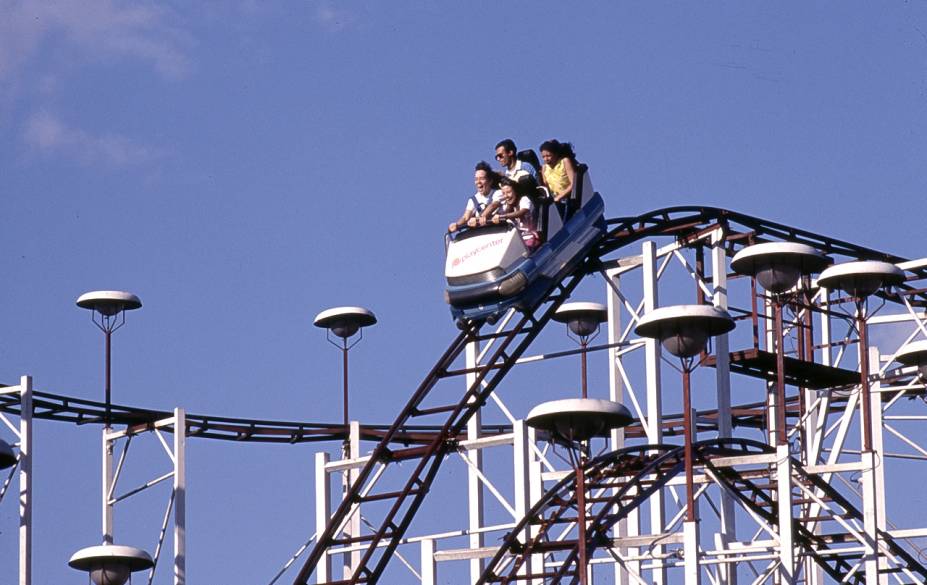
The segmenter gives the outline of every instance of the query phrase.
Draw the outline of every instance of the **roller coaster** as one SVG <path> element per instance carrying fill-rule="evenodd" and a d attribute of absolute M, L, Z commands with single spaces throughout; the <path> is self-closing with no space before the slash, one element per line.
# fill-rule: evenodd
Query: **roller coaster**
<path fill-rule="evenodd" d="M 439 583 L 439 565 L 466 562 L 471 583 L 580 583 L 586 572 L 596 582 L 633 583 L 826 583 L 925 583 L 927 522 L 915 515 L 890 521 L 891 499 L 909 478 L 923 477 L 925 389 L 919 362 L 902 361 L 903 349 L 927 337 L 927 259 L 911 260 L 809 231 L 718 208 L 686 206 L 605 220 L 606 230 L 570 269 L 530 302 L 508 310 L 493 326 L 476 320 L 456 334 L 390 425 L 310 423 L 221 417 L 111 405 L 31 389 L 31 378 L 0 388 L 0 415 L 16 432 L 16 460 L 0 496 L 20 473 L 20 584 L 31 585 L 31 432 L 34 419 L 104 426 L 104 440 L 115 446 L 147 433 L 173 433 L 174 472 L 151 483 L 170 480 L 174 547 L 173 582 L 184 583 L 183 444 L 190 438 L 272 443 L 343 442 L 342 458 L 334 461 L 322 450 L 316 457 L 316 531 L 269 582 L 356 584 L 363 583 Z M 530 356 L 533 343 L 588 276 L 604 280 L 607 342 L 581 350 L 608 353 L 609 399 L 629 405 L 636 422 L 610 434 L 605 451 L 571 472 L 554 458 L 556 448 L 507 409 L 498 392 L 514 367 L 579 353 L 578 349 Z M 684 413 L 663 412 L 672 366 L 657 340 L 634 336 L 634 325 L 681 290 L 695 303 L 728 310 L 738 327 L 717 338 L 698 356 L 700 388 L 710 387 L 713 405 L 693 412 L 694 428 L 685 428 Z M 774 242 L 804 244 L 840 263 L 876 260 L 904 270 L 904 283 L 876 289 L 867 305 L 804 274 L 786 297 L 774 298 L 753 277 L 732 272 L 730 258 L 751 245 Z M 445 464 L 459 456 L 468 472 L 467 525 L 426 532 L 415 522 Z M 695 454 L 693 476 L 696 502 L 711 513 L 693 523 L 684 521 L 682 445 L 688 438 Z M 512 448 L 509 477 L 495 480 L 481 462 L 483 449 Z M 867 333 L 890 329 L 901 342 L 879 348 Z M 505 516 L 490 523 L 484 499 L 488 492 L 500 503 Z M 508 423 L 483 424 L 480 411 L 499 406 Z M 763 399 L 736 405 L 731 397 L 749 387 Z M 170 522 L 166 513 L 154 557 L 157 564 Z M 333 494 L 330 477 L 342 476 L 344 491 Z M 121 499 L 104 493 L 104 513 Z M 586 567 L 579 567 L 579 547 L 587 551 Z M 577 473 L 585 478 L 582 494 L 577 493 Z M 416 548 L 417 563 L 406 558 Z M 365 454 L 362 442 L 375 444 Z"/>

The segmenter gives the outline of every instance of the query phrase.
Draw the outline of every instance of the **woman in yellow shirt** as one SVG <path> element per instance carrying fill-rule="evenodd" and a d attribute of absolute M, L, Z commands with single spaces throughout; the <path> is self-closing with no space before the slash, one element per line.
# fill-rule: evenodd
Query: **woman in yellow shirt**
<path fill-rule="evenodd" d="M 566 218 L 566 213 L 568 209 L 566 200 L 572 192 L 577 162 L 571 143 L 561 143 L 554 139 L 545 142 L 539 148 L 544 163 L 542 169 L 543 181 L 561 212 L 561 217 Z"/>

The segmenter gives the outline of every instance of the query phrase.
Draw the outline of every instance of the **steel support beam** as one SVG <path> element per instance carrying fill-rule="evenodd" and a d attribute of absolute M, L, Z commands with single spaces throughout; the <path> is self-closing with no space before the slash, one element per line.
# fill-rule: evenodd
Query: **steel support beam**
<path fill-rule="evenodd" d="M 516 420 L 513 426 L 513 460 L 514 482 L 514 503 L 516 522 L 526 515 L 531 508 L 530 485 L 529 475 L 532 469 L 531 461 L 533 457 L 531 447 L 529 443 L 528 428 L 523 420 Z M 534 565 L 535 555 L 530 555 L 526 558 L 519 574 L 531 574 L 535 572 Z M 530 535 L 530 526 L 519 538 L 524 542 L 528 542 Z"/>
<path fill-rule="evenodd" d="M 110 500 L 110 496 L 112 492 L 114 475 L 113 470 L 114 447 L 115 441 L 109 435 L 112 429 L 108 426 L 104 426 L 101 437 L 102 458 L 101 479 L 102 540 L 103 544 L 113 544 L 114 540 L 113 527 L 113 517 L 114 507 Z"/>
<path fill-rule="evenodd" d="M 716 387 L 718 426 L 718 438 L 732 438 L 730 359 L 729 337 L 728 333 L 714 337 L 713 341 L 715 350 L 716 364 Z M 725 248 L 724 229 L 719 227 L 711 235 L 711 246 L 713 306 L 726 311 L 728 306 L 727 258 Z M 720 521 L 719 542 L 720 548 L 726 548 L 729 543 L 736 541 L 736 528 L 733 497 L 726 491 L 720 493 Z M 723 564 L 718 567 L 720 585 L 737 585 L 737 568 Z"/>
<path fill-rule="evenodd" d="M 358 421 L 350 421 L 348 425 L 349 429 L 348 439 L 343 445 L 343 459 L 356 460 L 360 457 L 360 426 Z M 343 554 L 343 574 L 345 579 L 350 577 L 360 560 L 360 551 L 356 550 Z M 361 514 L 359 509 L 350 519 L 345 528 L 344 533 L 346 537 L 361 536 Z M 356 466 L 351 466 L 342 472 L 343 495 L 347 494 L 358 477 L 359 471 Z"/>
<path fill-rule="evenodd" d="M 19 585 L 32 585 L 32 536 L 33 532 L 32 519 L 32 464 L 33 460 L 32 437 L 32 422 L 33 414 L 32 391 L 32 376 L 21 376 L 19 388 L 21 408 L 20 420 L 19 475 Z"/>
<path fill-rule="evenodd" d="M 185 450 L 186 446 L 186 417 L 184 409 L 177 407 L 174 411 L 174 428 L 173 441 L 174 463 L 173 488 L 174 500 L 174 548 L 173 581 L 174 585 L 186 585 L 186 524 L 185 520 L 186 496 Z"/>
<path fill-rule="evenodd" d="M 687 585 L 700 585 L 701 581 L 701 573 L 699 567 L 699 521 L 684 521 L 683 526 L 684 568 L 684 583 Z"/>
<path fill-rule="evenodd" d="M 606 272 L 606 276 L 612 283 L 606 283 L 608 344 L 611 346 L 608 353 L 609 399 L 624 404 L 625 394 L 624 381 L 620 368 L 622 357 L 616 345 L 622 336 L 621 301 L 615 290 L 620 290 L 620 269 L 614 269 Z M 618 523 L 613 535 L 617 539 L 640 535 L 640 512 L 635 509 L 629 516 Z M 627 585 L 631 583 L 629 571 L 640 575 L 640 562 L 635 560 L 626 562 L 627 570 L 616 562 L 614 580 L 615 585 Z M 612 429 L 610 439 L 612 451 L 625 447 L 625 429 Z M 620 555 L 635 557 L 639 556 L 639 548 L 635 547 L 619 548 Z"/>
<path fill-rule="evenodd" d="M 468 544 L 471 549 L 478 549 L 484 546 L 484 533 L 480 530 L 484 524 L 484 496 L 482 482 L 480 476 L 483 470 L 483 464 L 482 449 L 467 449 L 465 456 L 470 463 L 467 468 L 468 502 L 468 528 L 471 532 L 468 536 Z M 465 361 L 467 369 L 472 371 L 465 376 L 466 389 L 470 387 L 476 380 L 476 373 L 472 370 L 477 367 L 480 349 L 479 342 L 474 341 L 467 344 L 465 351 Z M 481 411 L 477 411 L 467 422 L 467 439 L 472 441 L 481 438 Z M 484 562 L 482 558 L 471 558 L 469 562 L 471 583 L 476 582 L 482 572 Z"/>
<path fill-rule="evenodd" d="M 423 539 L 420 543 L 420 556 L 421 578 L 421 585 L 438 585 L 437 574 L 437 564 L 435 558 L 436 544 L 434 539 Z"/>
<path fill-rule="evenodd" d="M 329 512 L 331 505 L 331 494 L 330 483 L 326 467 L 331 459 L 327 452 L 322 451 L 315 454 L 315 519 L 316 533 L 320 534 L 325 530 L 329 517 Z M 332 569 L 331 556 L 325 551 L 320 561 L 315 568 L 316 582 L 321 584 L 329 582 Z"/>
<path fill-rule="evenodd" d="M 887 532 L 886 490 L 884 436 L 883 425 L 883 408 L 881 394 L 881 382 L 877 381 L 873 383 L 871 396 L 872 406 L 872 436 L 874 456 L 872 474 L 873 478 L 875 503 L 875 524 L 879 531 Z M 870 350 L 870 364 L 881 364 L 879 348 L 873 346 Z M 879 560 L 879 570 L 887 569 L 888 565 L 884 556 L 880 555 Z M 884 585 L 889 584 L 889 577 L 886 573 L 879 576 L 879 584 Z"/>
<path fill-rule="evenodd" d="M 645 343 L 645 365 L 647 404 L 646 434 L 650 443 L 658 444 L 663 442 L 662 423 L 662 412 L 661 367 L 661 347 L 659 341 L 649 338 Z M 645 314 L 659 307 L 656 244 L 652 241 L 645 241 L 642 246 L 642 263 L 644 310 Z M 665 521 L 664 493 L 661 487 L 650 498 L 650 530 L 652 534 L 663 533 Z M 657 557 L 653 564 L 652 578 L 654 585 L 664 585 L 667 581 L 667 573 L 663 562 L 659 558 L 665 548 L 660 545 L 654 545 L 652 549 L 654 557 Z"/>
<path fill-rule="evenodd" d="M 796 576 L 793 524 L 791 489 L 792 489 L 792 466 L 788 443 L 776 447 L 777 462 L 775 472 L 775 476 L 777 487 L 779 554 L 778 579 L 781 584 L 785 585 L 794 583 Z"/>

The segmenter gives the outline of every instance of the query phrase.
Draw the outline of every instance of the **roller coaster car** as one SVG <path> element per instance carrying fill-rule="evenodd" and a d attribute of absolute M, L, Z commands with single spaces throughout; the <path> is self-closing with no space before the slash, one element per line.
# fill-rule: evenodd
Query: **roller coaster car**
<path fill-rule="evenodd" d="M 579 165 L 568 204 L 572 212 L 565 224 L 547 195 L 534 198 L 536 224 L 545 242 L 530 255 L 514 225 L 501 224 L 465 230 L 448 235 L 445 275 L 447 281 L 446 300 L 459 327 L 465 328 L 468 323 L 494 322 L 509 308 L 525 309 L 533 306 L 550 291 L 553 286 L 576 268 L 605 230 L 604 204 L 601 196 L 594 191 L 585 165 Z"/>

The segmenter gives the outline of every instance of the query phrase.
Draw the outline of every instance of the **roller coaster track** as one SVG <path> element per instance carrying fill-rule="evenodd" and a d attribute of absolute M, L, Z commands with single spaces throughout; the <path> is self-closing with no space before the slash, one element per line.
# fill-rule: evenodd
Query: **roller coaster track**
<path fill-rule="evenodd" d="M 548 490 L 506 537 L 478 581 L 477 585 L 546 579 L 559 580 L 566 576 L 576 577 L 576 541 L 560 539 L 551 533 L 556 528 L 565 533 L 576 524 L 578 514 L 575 490 L 576 472 L 569 474 Z M 607 498 L 611 503 L 612 514 L 607 518 L 612 524 L 624 518 L 683 469 L 683 448 L 669 445 L 641 445 L 622 449 L 590 460 L 583 469 L 589 494 L 586 499 L 587 506 L 599 507 Z M 567 551 L 568 558 L 554 572 L 530 572 L 523 569 L 532 556 L 554 554 Z M 608 541 L 597 534 L 588 536 L 590 554 L 596 549 L 590 544 L 606 545 Z M 600 525 L 593 523 L 591 527 L 596 528 Z"/>
<path fill-rule="evenodd" d="M 340 423 L 305 422 L 238 418 L 186 413 L 187 437 L 228 441 L 291 444 L 332 441 L 337 442 L 349 439 L 350 428 Z M 104 424 L 105 403 L 41 391 L 33 391 L 33 418 L 80 425 Z M 115 404 L 111 406 L 113 424 L 126 426 L 129 434 L 137 434 L 155 429 L 157 422 L 173 417 L 173 412 Z M 396 445 L 430 444 L 442 427 L 435 425 L 405 425 L 390 437 Z M 765 428 L 766 407 L 763 402 L 737 405 L 732 410 L 734 428 Z M 391 427 L 387 424 L 360 424 L 360 437 L 361 441 L 381 441 Z M 21 403 L 16 393 L 0 394 L 0 412 L 21 416 Z M 664 436 L 674 436 L 682 433 L 682 413 L 664 415 Z M 717 410 L 698 411 L 699 431 L 706 432 L 717 430 Z M 510 424 L 482 424 L 480 431 L 483 436 L 501 435 L 513 432 Z M 627 438 L 645 438 L 646 434 L 642 426 L 637 422 L 624 430 Z M 794 395 L 787 397 L 790 417 L 797 417 L 798 397 Z M 831 403 L 830 411 L 839 412 L 842 408 L 842 400 L 838 398 Z M 160 430 L 174 432 L 173 426 L 167 425 Z M 11 387 L 0 383 L 0 390 Z M 464 441 L 465 433 L 458 438 Z"/>
<path fill-rule="evenodd" d="M 834 554 L 822 555 L 821 551 L 846 542 L 853 542 L 856 537 L 851 530 L 861 536 L 864 519 L 863 514 L 853 504 L 830 484 L 818 475 L 806 473 L 799 461 L 793 458 L 791 462 L 793 482 L 806 495 L 798 494 L 799 499 L 805 501 L 802 507 L 806 509 L 815 502 L 806 502 L 810 494 L 830 508 L 831 515 L 810 518 L 800 515 L 794 517 L 792 526 L 798 545 L 826 572 L 837 581 L 865 585 L 865 572 L 854 567 L 863 557 L 862 552 L 844 552 L 834 548 Z M 711 459 L 702 455 L 702 461 L 747 508 L 773 526 L 779 523 L 775 511 L 777 493 L 768 485 L 762 486 L 729 467 L 717 467 L 712 464 Z M 877 530 L 878 543 L 890 566 L 879 572 L 886 573 L 903 573 L 921 583 L 927 582 L 927 569 L 885 531 Z M 838 532 L 822 534 L 824 526 L 834 526 Z"/>
<path fill-rule="evenodd" d="M 235 418 L 187 413 L 186 418 L 186 432 L 188 437 L 231 441 L 293 444 L 310 442 L 343 441 L 349 438 L 349 428 L 342 424 L 313 422 L 298 422 Z M 104 423 L 105 403 L 40 391 L 33 391 L 33 418 L 83 425 Z M 154 429 L 156 422 L 173 417 L 173 412 L 113 404 L 111 408 L 113 424 L 126 426 L 131 435 Z M 395 444 L 426 444 L 431 442 L 439 428 L 432 425 L 406 425 L 391 435 Z M 380 441 L 391 427 L 386 425 L 360 425 L 360 439 L 367 441 Z M 12 394 L 0 394 L 0 411 L 17 416 L 21 415 L 21 405 L 18 395 Z M 485 434 L 492 435 L 511 432 L 511 425 L 484 425 Z M 168 426 L 162 430 L 174 432 L 173 426 Z M 8 386 L 0 384 L 0 389 Z"/>
<path fill-rule="evenodd" d="M 683 241 L 690 240 L 719 225 L 724 226 L 728 234 L 726 238 L 728 250 L 733 252 L 734 246 L 769 241 L 786 241 L 807 244 L 826 254 L 839 255 L 849 260 L 878 260 L 899 264 L 908 260 L 902 257 L 779 223 L 720 208 L 692 206 L 680 206 L 656 210 L 639 216 L 616 218 L 607 221 L 610 230 L 591 254 L 599 258 L 642 238 L 658 236 L 675 236 Z M 927 306 L 927 291 L 901 287 L 908 293 L 912 303 L 918 306 Z M 927 277 L 927 267 L 914 267 L 906 269 L 920 278 Z"/>
<path fill-rule="evenodd" d="M 562 537 L 577 520 L 577 504 L 575 491 L 576 475 L 573 471 L 550 488 L 506 537 L 479 579 L 478 584 L 528 582 L 539 579 L 551 585 L 567 580 L 578 583 L 577 562 L 579 550 L 577 539 L 559 538 L 554 532 L 560 528 Z M 642 505 L 651 494 L 683 471 L 683 446 L 645 445 L 618 450 L 590 460 L 582 469 L 589 492 L 585 500 L 590 518 L 587 530 L 586 549 L 590 558 L 595 550 L 614 547 L 610 533 L 616 524 Z M 792 459 L 792 483 L 828 506 L 834 516 L 793 516 L 792 524 L 796 545 L 835 581 L 864 585 L 866 575 L 857 567 L 863 555 L 855 546 L 842 551 L 839 547 L 846 542 L 860 544 L 864 516 L 839 491 L 818 475 L 806 473 L 799 461 Z M 717 439 L 695 443 L 695 463 L 702 466 L 751 513 L 778 530 L 777 497 L 773 484 L 759 485 L 746 473 L 741 473 L 729 465 L 717 466 L 712 463 L 716 459 L 776 452 L 765 444 L 744 439 Z M 927 582 L 927 569 L 886 532 L 879 530 L 877 542 L 886 561 L 881 574 L 902 573 L 916 582 Z M 554 568 L 546 572 L 527 572 L 524 568 L 531 555 L 558 555 Z M 822 528 L 828 524 L 837 525 L 838 532 L 824 534 Z M 796 505 L 808 507 L 808 498 L 792 497 Z"/>
<path fill-rule="evenodd" d="M 515 325 L 492 335 L 479 335 L 476 329 L 465 331 L 457 336 L 424 379 L 373 452 L 318 539 L 294 581 L 298 585 L 304 584 L 330 549 L 337 547 L 360 547 L 360 559 L 347 579 L 327 582 L 339 584 L 377 583 L 430 489 L 442 462 L 454 448 L 469 419 L 478 411 L 561 305 L 587 274 L 601 271 L 609 266 L 606 255 L 647 237 L 669 236 L 685 242 L 720 226 L 724 226 L 730 254 L 734 246 L 769 240 L 785 240 L 807 243 L 829 254 L 838 254 L 854 259 L 878 259 L 897 263 L 905 260 L 899 257 L 799 229 L 718 208 L 702 207 L 673 207 L 634 217 L 608 220 L 609 228 L 574 272 L 552 286 L 548 296 L 532 307 L 526 307 L 515 318 Z M 449 375 L 452 364 L 460 357 L 468 341 L 491 339 L 496 342 L 491 357 L 475 368 L 473 381 L 456 402 L 426 407 L 424 401 L 438 382 Z M 395 433 L 419 416 L 444 415 L 448 416 L 430 445 L 394 451 L 390 446 Z M 340 532 L 361 504 L 374 502 L 384 505 L 386 510 L 373 534 L 338 537 Z M 408 460 L 417 462 L 396 482 L 403 487 L 393 491 L 370 493 L 386 467 Z M 910 291 L 911 301 L 918 304 L 927 303 L 924 291 Z M 920 277 L 927 276 L 923 269 L 918 269 Z"/>
<path fill-rule="evenodd" d="M 763 241 L 789 241 L 806 243 L 824 252 L 851 260 L 875 259 L 896 263 L 906 262 L 904 258 L 796 228 L 720 208 L 685 206 L 661 209 L 638 216 L 607 219 L 607 232 L 599 239 L 573 273 L 552 284 L 547 296 L 534 307 L 527 307 L 498 332 L 485 334 L 473 329 L 458 334 L 415 391 L 392 425 L 361 425 L 361 439 L 378 443 L 298 574 L 295 583 L 304 584 L 328 549 L 338 546 L 362 546 L 361 561 L 350 578 L 330 583 L 376 583 L 426 496 L 445 456 L 465 437 L 466 423 L 481 407 L 583 278 L 618 264 L 607 256 L 645 238 L 670 237 L 683 244 L 693 243 L 713 229 L 724 228 L 726 253 L 731 256 L 739 247 Z M 274 421 L 187 414 L 188 436 L 233 441 L 290 443 L 347 439 L 348 430 L 344 425 L 306 422 Z M 102 403 L 38 391 L 34 395 L 34 417 L 76 424 L 102 424 L 105 409 Z M 377 502 L 387 508 L 374 534 L 341 538 L 337 536 L 360 503 Z M 113 405 L 113 422 L 126 425 L 132 433 L 151 429 L 156 421 L 171 417 L 172 412 Z M 474 380 L 459 398 L 434 406 L 424 404 L 439 381 L 473 373 Z M 492 354 L 473 370 L 451 368 L 471 341 L 491 341 Z M 734 425 L 763 428 L 765 412 L 762 403 L 734 407 Z M 395 468 L 400 461 L 417 462 L 392 475 L 406 474 L 396 482 L 402 488 L 392 492 L 369 493 L 386 468 Z M 927 306 L 927 291 L 903 285 L 902 290 L 914 306 Z M 19 400 L 15 394 L 0 394 L 0 412 L 18 414 Z M 481 425 L 482 434 L 501 434 L 512 430 L 506 425 Z M 927 267 L 915 266 L 906 268 L 918 278 L 927 278 Z M 678 434 L 682 425 L 669 419 L 665 435 Z M 445 417 L 439 424 L 416 424 L 425 417 Z M 643 436 L 640 428 L 630 427 L 628 437 Z M 709 417 L 716 413 L 699 413 Z"/>

